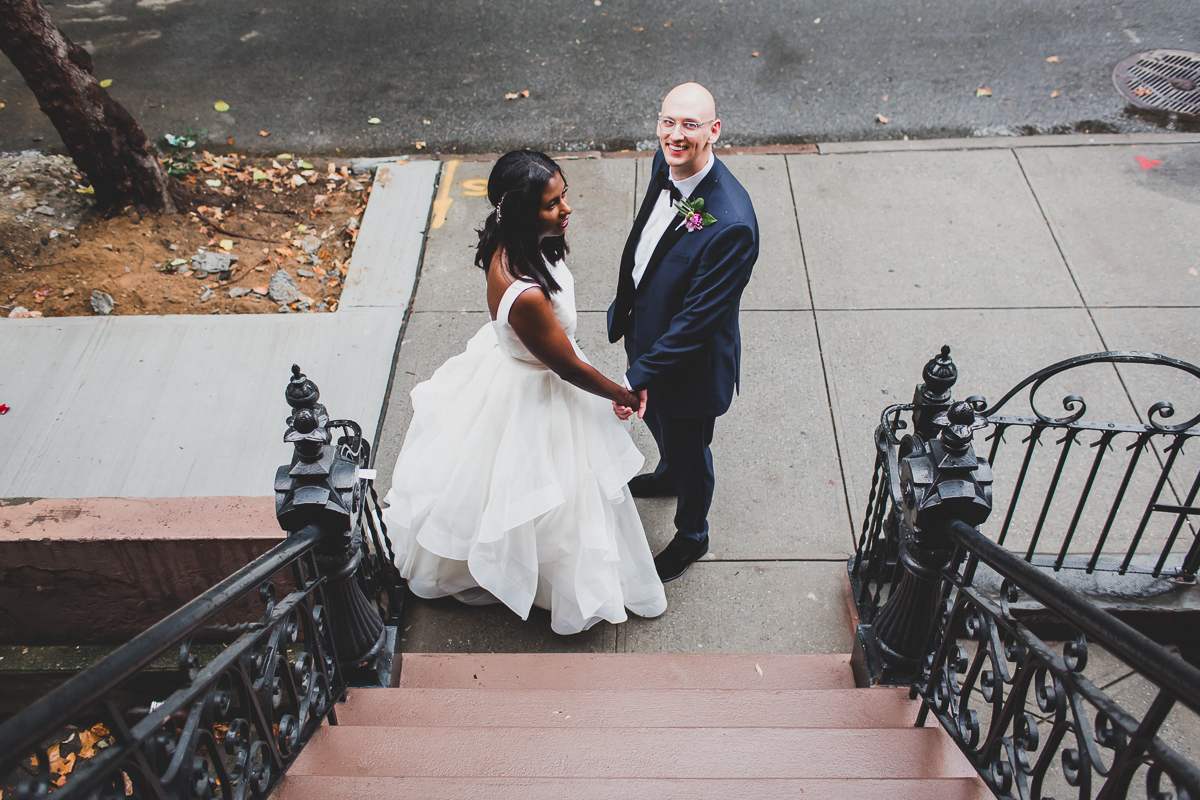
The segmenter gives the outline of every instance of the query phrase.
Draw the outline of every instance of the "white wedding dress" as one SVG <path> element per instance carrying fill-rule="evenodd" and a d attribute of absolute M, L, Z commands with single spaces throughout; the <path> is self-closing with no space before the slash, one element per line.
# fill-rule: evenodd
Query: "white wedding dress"
<path fill-rule="evenodd" d="M 641 469 L 644 459 L 629 435 L 629 424 L 616 418 L 610 402 L 567 383 L 536 359 L 520 341 L 507 319 L 518 294 L 539 288 L 521 280 L 508 287 L 499 304 L 496 320 L 483 325 L 461 354 L 450 359 L 411 392 L 414 414 L 396 465 L 384 515 L 399 570 L 416 596 L 430 598 L 452 595 L 467 603 L 503 602 L 525 620 L 532 604 L 550 610 L 552 630 L 560 634 L 580 633 L 602 619 L 616 624 L 627 620 L 625 608 L 642 617 L 654 617 L 666 610 L 666 600 L 627 481 Z M 573 343 L 577 324 L 573 276 L 561 261 L 549 268 L 562 290 L 550 295 L 555 316 Z"/>

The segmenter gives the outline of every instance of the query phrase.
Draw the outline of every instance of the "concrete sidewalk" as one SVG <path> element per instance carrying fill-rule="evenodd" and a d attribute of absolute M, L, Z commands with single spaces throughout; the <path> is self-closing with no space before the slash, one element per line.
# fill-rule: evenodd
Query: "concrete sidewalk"
<path fill-rule="evenodd" d="M 439 164 L 416 161 L 379 170 L 336 314 L 178 315 L 55 318 L 0 320 L 0 401 L 12 407 L 0 420 L 0 497 L 174 497 L 271 495 L 275 468 L 291 458 L 291 448 L 282 442 L 289 410 L 283 398 L 293 362 L 316 381 L 332 417 L 360 421 L 368 438 L 373 437 L 387 391 L 396 343 L 411 299 Z"/>
<path fill-rule="evenodd" d="M 997 396 L 1026 375 L 1065 357 L 1107 349 L 1151 350 L 1200 363 L 1200 136 L 1157 134 L 826 145 L 819 154 L 720 154 L 756 202 L 763 250 L 743 303 L 743 393 L 717 425 L 714 447 L 717 475 L 710 556 L 667 589 L 670 607 L 662 617 L 558 638 L 540 611 L 524 624 L 505 608 L 466 608 L 452 601 L 410 602 L 401 647 L 409 651 L 849 652 L 844 573 L 869 487 L 873 430 L 885 405 L 909 400 L 923 364 L 947 342 L 961 371 L 956 396 Z M 0 497 L 269 496 L 275 466 L 285 462 L 283 387 L 295 361 L 318 382 L 331 413 L 379 430 L 378 487 L 385 492 L 411 415 L 408 391 L 462 347 L 487 319 L 482 275 L 472 264 L 476 228 L 488 212 L 482 190 L 490 162 L 423 162 L 380 168 L 340 311 L 329 315 L 0 320 L 0 399 L 14 408 L 0 420 Z M 574 210 L 569 261 L 577 280 L 581 346 L 607 375 L 620 375 L 625 356 L 604 334 L 604 312 L 612 296 L 617 260 L 647 179 L 647 158 L 563 158 Z M 1124 368 L 1090 373 L 1081 389 L 1098 412 L 1129 419 L 1162 398 L 1174 400 L 1181 420 L 1197 413 L 1197 387 L 1149 381 Z M 673 536 L 671 500 L 638 501 L 653 550 Z M 645 426 L 633 430 L 650 468 L 657 454 Z"/>
<path fill-rule="evenodd" d="M 743 302 L 744 369 L 741 395 L 718 423 L 713 447 L 717 473 L 710 556 L 667 588 L 670 607 L 663 616 L 561 638 L 550 633 L 547 615 L 535 609 L 527 624 L 504 608 L 466 608 L 451 600 L 410 602 L 402 646 L 407 651 L 849 652 L 844 561 L 853 551 L 874 457 L 872 434 L 884 406 L 909 400 L 926 361 L 948 342 L 961 372 L 956 395 L 998 396 L 1030 373 L 1069 356 L 1109 349 L 1149 350 L 1200 363 L 1200 137 L 1158 134 L 1144 137 L 1084 136 L 823 146 L 819 155 L 721 155 L 754 199 L 762 233 L 762 253 Z M 381 490 L 385 490 L 411 414 L 407 392 L 463 346 L 487 319 L 482 276 L 472 264 L 475 230 L 488 212 L 480 188 L 491 163 L 446 163 L 439 195 L 452 202 L 429 233 L 414 308 L 404 336 L 377 454 Z M 648 159 L 591 158 L 562 161 L 574 209 L 569 262 L 576 276 L 582 348 L 607 375 L 620 375 L 625 357 L 604 335 L 604 314 L 613 292 L 617 260 L 647 180 Z M 1084 377 L 1083 394 L 1108 404 L 1095 410 L 1129 420 L 1168 396 L 1184 419 L 1199 411 L 1200 395 L 1194 386 L 1156 384 L 1107 369 Z M 637 501 L 655 552 L 672 537 L 673 500 Z M 657 453 L 644 424 L 633 430 L 651 468 Z"/>

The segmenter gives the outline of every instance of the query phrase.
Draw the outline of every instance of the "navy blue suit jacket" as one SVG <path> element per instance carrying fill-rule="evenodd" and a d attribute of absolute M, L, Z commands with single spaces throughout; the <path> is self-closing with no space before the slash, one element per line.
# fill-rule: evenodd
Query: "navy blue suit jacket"
<path fill-rule="evenodd" d="M 759 230 L 750 197 L 719 159 L 690 197 L 704 197 L 706 210 L 717 222 L 696 231 L 688 231 L 673 220 L 657 246 L 636 289 L 632 280 L 633 257 L 640 234 L 659 193 L 652 183 L 624 249 L 616 298 L 608 310 L 608 330 L 611 343 L 624 338 L 630 366 L 626 376 L 633 390 L 648 389 L 658 407 L 671 416 L 692 418 L 719 416 L 727 411 L 740 380 L 740 334 L 738 318 L 740 299 L 759 253 Z M 652 170 L 666 169 L 661 149 L 654 157 Z"/>

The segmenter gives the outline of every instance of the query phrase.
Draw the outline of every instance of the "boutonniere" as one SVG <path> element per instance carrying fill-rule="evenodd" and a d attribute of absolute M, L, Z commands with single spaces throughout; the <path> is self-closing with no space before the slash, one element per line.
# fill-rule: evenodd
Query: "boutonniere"
<path fill-rule="evenodd" d="M 682 220 L 676 227 L 685 226 L 689 232 L 699 230 L 716 222 L 716 218 L 704 211 L 705 201 L 701 196 L 691 199 L 682 199 L 676 202 L 674 207 Z"/>

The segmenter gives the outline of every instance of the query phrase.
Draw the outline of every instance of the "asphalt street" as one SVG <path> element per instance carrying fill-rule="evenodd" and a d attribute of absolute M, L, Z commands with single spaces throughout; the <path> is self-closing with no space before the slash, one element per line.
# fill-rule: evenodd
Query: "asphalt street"
<path fill-rule="evenodd" d="M 1200 50 L 1200 12 L 1194 0 L 838 0 L 661 0 L 652 4 L 627 0 L 407 0 L 236 2 L 228 0 L 62 0 L 48 5 L 55 22 L 94 54 L 97 77 L 114 81 L 109 91 L 136 115 L 151 136 L 206 128 L 208 143 L 233 143 L 240 151 L 370 154 L 425 152 L 493 152 L 524 144 L 554 150 L 616 150 L 650 146 L 652 120 L 664 90 L 684 80 L 701 80 L 717 95 L 726 143 L 745 145 L 876 139 L 1153 131 L 1153 123 L 1124 115 L 1125 102 L 1112 86 L 1112 67 L 1126 55 L 1157 48 Z M 14 68 L 0 62 L 0 151 L 57 147 L 57 137 Z M 229 103 L 228 113 L 214 111 L 216 101 Z"/>

